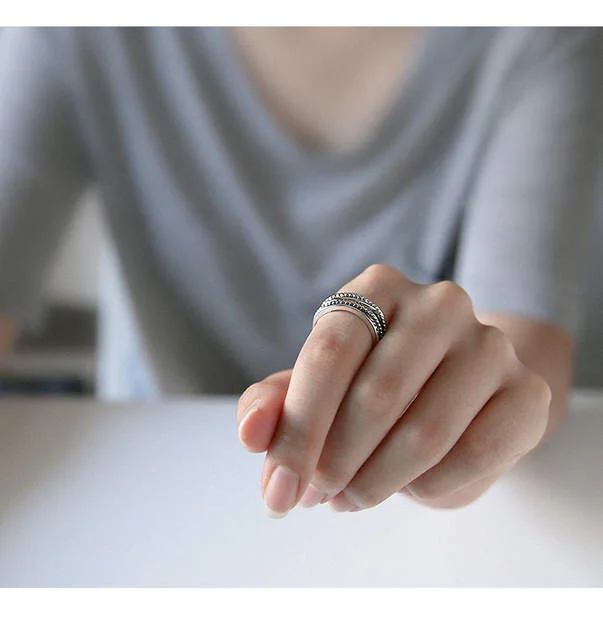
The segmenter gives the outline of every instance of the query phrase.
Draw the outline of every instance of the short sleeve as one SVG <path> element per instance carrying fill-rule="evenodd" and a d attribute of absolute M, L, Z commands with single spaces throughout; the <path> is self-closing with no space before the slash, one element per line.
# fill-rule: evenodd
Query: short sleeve
<path fill-rule="evenodd" d="M 45 273 L 61 239 L 61 235 L 87 182 L 87 172 L 84 154 L 80 146 L 67 83 L 67 75 L 56 29 L 5 28 L 0 30 L 0 203 L 0 312 L 26 324 L 34 322 L 38 319 Z"/>
<path fill-rule="evenodd" d="M 583 293 L 585 286 L 589 240 L 597 207 L 597 181 L 600 167 L 603 136 L 603 41 L 601 29 L 526 29 L 526 41 L 530 42 L 530 54 L 523 56 L 514 80 L 500 96 L 501 107 L 479 167 L 474 187 L 468 197 L 466 211 L 460 231 L 455 278 L 470 294 L 477 312 L 503 312 L 529 317 L 557 325 L 574 337 L 580 325 Z"/>

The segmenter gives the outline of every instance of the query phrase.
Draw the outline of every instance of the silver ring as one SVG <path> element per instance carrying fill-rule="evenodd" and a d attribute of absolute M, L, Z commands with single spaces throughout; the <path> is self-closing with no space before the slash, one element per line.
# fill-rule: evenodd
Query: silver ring
<path fill-rule="evenodd" d="M 352 292 L 340 292 L 327 297 L 321 304 L 314 315 L 312 328 L 323 315 L 332 311 L 347 311 L 357 316 L 369 329 L 373 337 L 373 345 L 383 338 L 387 330 L 387 326 L 384 313 L 379 306 L 367 298 L 359 294 Z"/>

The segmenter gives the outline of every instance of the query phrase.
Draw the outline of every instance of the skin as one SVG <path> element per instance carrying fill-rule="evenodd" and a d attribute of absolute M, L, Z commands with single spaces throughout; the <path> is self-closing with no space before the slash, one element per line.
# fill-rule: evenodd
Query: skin
<path fill-rule="evenodd" d="M 421 286 L 407 280 L 397 269 L 374 264 L 340 289 L 363 294 L 381 306 L 389 322 L 387 334 L 375 348 L 364 324 L 351 314 L 336 311 L 323 317 L 309 335 L 292 369 L 278 372 L 250 386 L 239 399 L 237 413 L 241 443 L 251 452 L 267 453 L 260 486 L 271 515 L 283 515 L 301 501 L 307 506 L 326 500 L 338 511 L 372 507 L 399 491 L 420 503 L 433 508 L 458 508 L 472 503 L 541 441 L 562 421 L 571 379 L 572 340 L 559 329 L 533 319 L 475 311 L 467 294 L 452 282 Z M 409 74 L 421 34 L 416 28 L 240 28 L 231 30 L 234 47 L 264 106 L 296 141 L 310 148 L 339 153 L 357 149 L 374 135 Z M 0 357 L 14 341 L 18 329 L 10 319 L 0 316 Z"/>
<path fill-rule="evenodd" d="M 387 315 L 389 331 L 374 349 L 367 327 L 351 314 L 335 311 L 323 317 L 310 333 L 293 368 L 277 372 L 250 386 L 240 397 L 237 407 L 241 443 L 251 452 L 267 454 L 261 482 L 263 494 L 275 467 L 284 463 L 302 478 L 293 501 L 297 505 L 310 481 L 330 498 L 331 507 L 341 511 L 355 509 L 343 499 L 349 492 L 367 508 L 398 492 L 431 508 L 458 508 L 471 504 L 563 421 L 571 379 L 572 341 L 557 327 L 526 318 L 499 314 L 475 313 L 466 292 L 451 282 L 424 287 L 408 281 L 399 271 L 384 265 L 373 265 L 339 290 L 357 291 L 378 303 Z M 19 330 L 12 319 L 0 315 L 0 354 L 6 353 L 15 341 Z M 400 418 L 401 409 L 419 392 L 410 409 Z"/>
<path fill-rule="evenodd" d="M 337 154 L 350 152 L 368 142 L 377 132 L 409 76 L 415 56 L 421 42 L 421 29 L 410 27 L 235 27 L 229 31 L 240 65 L 253 85 L 253 89 L 272 118 L 298 144 L 311 150 Z"/>
<path fill-rule="evenodd" d="M 368 329 L 353 315 L 336 311 L 323 317 L 307 339 L 292 369 L 275 373 L 242 393 L 237 410 L 241 442 L 252 452 L 268 452 L 260 486 L 269 507 L 275 491 L 266 489 L 276 467 L 284 464 L 291 502 L 296 505 L 311 482 L 315 488 L 301 503 L 312 504 L 326 495 L 335 509 L 373 506 L 398 491 L 428 506 L 454 509 L 473 502 L 561 422 L 570 385 L 572 342 L 562 330 L 533 319 L 473 310 L 468 295 L 450 282 L 420 288 L 394 269 L 377 264 L 341 288 L 364 294 L 382 307 L 390 321 L 388 333 L 373 351 Z M 349 151 L 371 138 L 407 78 L 421 40 L 421 29 L 311 28 L 242 28 L 230 31 L 240 59 L 268 111 L 299 144 L 333 152 Z M 270 512 L 286 513 L 282 494 Z M 418 392 L 415 401 L 403 417 L 401 412 Z"/>
<path fill-rule="evenodd" d="M 388 320 L 388 332 L 374 348 L 367 327 L 352 314 L 334 311 L 322 317 L 306 340 L 292 369 L 278 372 L 244 390 L 237 407 L 240 440 L 250 452 L 267 452 L 260 485 L 270 515 L 281 517 L 301 501 L 308 507 L 327 500 L 337 511 L 352 511 L 374 507 L 399 491 L 429 508 L 460 508 L 473 502 L 535 447 L 563 420 L 571 376 L 572 341 L 563 331 L 532 319 L 475 312 L 468 294 L 452 281 L 426 286 L 411 282 L 399 271 L 386 265 L 372 265 L 339 290 L 359 292 L 380 305 Z M 279 465 L 286 471 L 274 474 Z"/>

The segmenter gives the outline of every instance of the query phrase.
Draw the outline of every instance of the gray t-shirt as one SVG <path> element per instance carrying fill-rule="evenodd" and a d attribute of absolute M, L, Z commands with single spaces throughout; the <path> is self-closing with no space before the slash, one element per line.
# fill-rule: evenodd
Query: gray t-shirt
<path fill-rule="evenodd" d="M 507 312 L 555 323 L 573 334 L 578 331 L 588 236 L 596 206 L 596 180 L 602 137 L 603 42 L 598 29 L 428 29 L 410 75 L 373 138 L 352 153 L 334 154 L 305 150 L 274 120 L 246 75 L 225 29 L 5 29 L 0 39 L 0 311 L 26 322 L 36 317 L 42 276 L 80 192 L 91 183 L 97 186 L 104 203 L 153 380 L 160 392 L 235 393 L 272 372 L 291 367 L 311 327 L 312 314 L 323 299 L 372 263 L 388 263 L 421 284 L 453 278 L 469 291 L 477 310 Z"/>

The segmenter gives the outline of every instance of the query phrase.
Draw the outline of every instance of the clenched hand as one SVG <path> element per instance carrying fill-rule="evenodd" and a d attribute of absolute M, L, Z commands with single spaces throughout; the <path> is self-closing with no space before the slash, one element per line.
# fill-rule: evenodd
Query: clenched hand
<path fill-rule="evenodd" d="M 551 394 L 548 384 L 520 362 L 511 343 L 501 330 L 478 322 L 467 292 L 451 281 L 425 286 L 413 283 L 392 267 L 374 264 L 340 289 L 362 294 L 381 307 L 389 324 L 386 334 L 373 348 L 372 336 L 363 322 L 350 313 L 334 311 L 323 316 L 309 333 L 292 370 L 277 372 L 244 390 L 237 407 L 240 441 L 252 452 L 267 452 L 260 485 L 268 512 L 275 517 L 287 514 L 298 502 L 307 507 L 329 501 L 337 511 L 355 511 L 376 506 L 398 491 L 429 502 L 474 485 L 487 488 L 539 443 L 547 427 Z"/>

